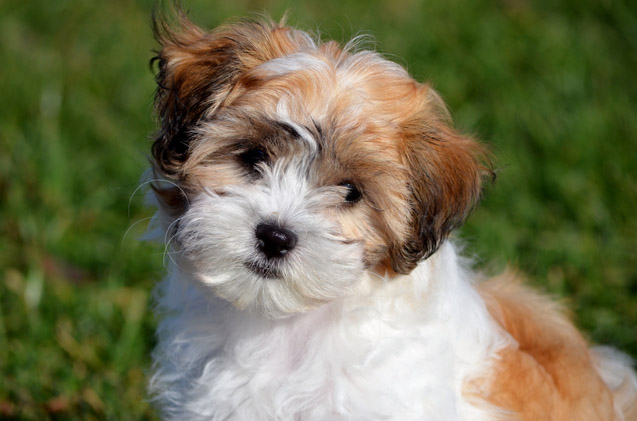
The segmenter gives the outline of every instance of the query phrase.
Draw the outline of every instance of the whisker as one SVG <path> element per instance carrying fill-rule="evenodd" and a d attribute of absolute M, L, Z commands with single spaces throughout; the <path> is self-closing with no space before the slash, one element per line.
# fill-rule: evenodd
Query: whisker
<path fill-rule="evenodd" d="M 189 207 L 190 205 L 188 196 L 181 186 L 174 182 L 166 179 L 155 178 L 143 182 L 134 190 L 130 196 L 128 203 L 127 209 L 129 220 L 131 219 L 130 210 L 133 198 L 140 189 L 149 184 L 157 182 L 167 183 L 172 185 L 178 189 L 182 193 Z"/>
<path fill-rule="evenodd" d="M 120 247 L 123 247 L 125 241 L 127 237 L 127 236 L 133 228 L 137 225 L 142 222 L 147 221 L 152 219 L 152 217 L 145 217 L 131 224 L 124 234 L 121 241 Z"/>
<path fill-rule="evenodd" d="M 168 237 L 171 231 L 179 222 L 183 217 L 183 215 L 182 215 L 170 223 L 166 230 L 164 237 L 164 242 L 166 245 L 169 240 L 168 241 Z M 176 235 L 176 231 L 175 234 L 172 236 Z"/>
<path fill-rule="evenodd" d="M 170 223 L 166 230 L 164 237 L 164 241 L 165 245 L 163 254 L 162 259 L 163 266 L 166 267 L 167 262 L 166 261 L 166 256 L 169 256 L 172 262 L 178 267 L 180 267 L 175 260 L 171 257 L 171 253 L 169 251 L 170 242 L 175 238 L 177 234 L 176 230 L 170 238 L 168 238 L 173 228 L 182 218 L 181 216 Z"/>
<path fill-rule="evenodd" d="M 209 196 L 214 198 L 216 196 L 227 196 L 228 194 L 227 192 L 223 191 L 213 190 L 206 186 L 203 186 L 203 192 L 207 194 Z"/>
<path fill-rule="evenodd" d="M 178 251 L 172 251 L 174 252 L 169 251 L 170 243 L 176 236 L 177 234 L 176 232 L 174 235 L 170 237 L 166 243 L 162 259 L 163 265 L 165 269 L 167 265 L 166 256 L 170 259 L 175 266 L 180 269 L 183 270 L 172 256 L 172 254 L 180 254 L 180 252 Z"/>

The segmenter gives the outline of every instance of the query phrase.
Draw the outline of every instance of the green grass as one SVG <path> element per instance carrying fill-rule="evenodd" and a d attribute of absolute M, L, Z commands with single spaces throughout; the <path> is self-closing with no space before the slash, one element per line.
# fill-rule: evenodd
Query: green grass
<path fill-rule="evenodd" d="M 152 1 L 116 1 L 107 2 L 34 0 L 26 2 L 0 2 L 0 235 L 0 416 L 27 419 L 154 419 L 144 392 L 155 323 L 149 310 L 151 286 L 162 276 L 162 248 L 137 241 L 149 215 L 140 193 L 133 195 L 146 164 L 154 122 L 152 113 L 153 77 L 148 65 L 154 46 L 148 24 Z M 342 40 L 362 31 L 375 34 L 378 49 L 405 66 L 420 80 L 430 80 L 448 101 L 458 127 L 490 143 L 497 159 L 500 176 L 461 233 L 483 268 L 493 274 L 508 264 L 519 269 L 535 285 L 568 300 L 577 322 L 595 341 L 613 344 L 637 357 L 637 173 L 635 169 L 637 144 L 637 12 L 629 1 L 416 1 L 311 1 L 299 6 L 283 1 L 206 2 L 184 1 L 194 20 L 210 28 L 228 17 L 266 9 L 276 18 L 290 8 L 290 23 Z"/>

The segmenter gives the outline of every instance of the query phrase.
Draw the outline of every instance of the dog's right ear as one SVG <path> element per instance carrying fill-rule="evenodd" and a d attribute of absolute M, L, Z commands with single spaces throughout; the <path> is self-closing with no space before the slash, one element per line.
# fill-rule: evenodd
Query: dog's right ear
<path fill-rule="evenodd" d="M 156 76 L 157 88 L 155 103 L 160 125 L 152 150 L 157 168 L 167 177 L 178 178 L 181 165 L 187 158 L 194 128 L 204 116 L 212 116 L 223 103 L 242 74 L 265 61 L 293 52 L 303 41 L 290 29 L 266 19 L 244 21 L 220 27 L 212 31 L 205 31 L 191 22 L 182 11 L 176 11 L 172 20 L 154 13 L 153 26 L 154 35 L 161 48 L 151 63 L 157 62 L 159 70 Z"/>
<path fill-rule="evenodd" d="M 412 220 L 409 224 L 411 231 L 404 242 L 394 245 L 390 250 L 390 261 L 395 272 L 404 274 L 408 273 L 422 260 L 427 258 L 436 251 L 452 230 L 460 226 L 468 216 L 480 197 L 483 178 L 488 177 L 495 178 L 495 174 L 491 168 L 490 155 L 486 147 L 482 145 L 469 136 L 462 135 L 453 128 L 444 103 L 438 94 L 428 85 L 418 85 L 417 94 L 409 108 L 412 112 L 403 123 L 404 135 L 404 163 L 409 172 L 409 187 L 411 194 L 409 201 L 412 207 Z"/>

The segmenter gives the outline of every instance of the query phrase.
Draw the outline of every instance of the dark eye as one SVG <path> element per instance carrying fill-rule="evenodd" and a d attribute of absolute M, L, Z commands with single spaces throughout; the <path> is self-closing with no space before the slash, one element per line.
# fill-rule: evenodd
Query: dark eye
<path fill-rule="evenodd" d="M 268 157 L 267 153 L 264 149 L 256 147 L 258 148 L 253 148 L 248 150 L 244 152 L 239 155 L 239 159 L 251 170 L 255 170 L 259 163 L 267 161 Z"/>
<path fill-rule="evenodd" d="M 355 185 L 348 181 L 346 181 L 339 184 L 339 185 L 346 188 L 347 192 L 345 197 L 345 201 L 349 203 L 355 203 L 359 201 L 361 199 L 362 195 L 360 191 Z"/>

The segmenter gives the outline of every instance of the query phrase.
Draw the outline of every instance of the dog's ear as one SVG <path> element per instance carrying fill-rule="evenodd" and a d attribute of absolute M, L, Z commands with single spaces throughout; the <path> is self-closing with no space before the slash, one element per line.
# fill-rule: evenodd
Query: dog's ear
<path fill-rule="evenodd" d="M 292 52 L 303 42 L 292 30 L 267 19 L 244 21 L 220 27 L 212 31 L 205 31 L 189 21 L 183 11 L 177 11 L 174 18 L 170 19 L 155 14 L 153 18 L 153 29 L 155 37 L 161 48 L 152 62 L 157 62 L 159 70 L 156 76 L 157 88 L 155 103 L 160 125 L 152 150 L 158 169 L 168 176 L 177 176 L 181 164 L 187 159 L 193 129 L 204 116 L 210 117 L 221 106 L 242 74 L 261 63 Z"/>
<path fill-rule="evenodd" d="M 434 90 L 427 85 L 419 85 L 413 112 L 404 123 L 404 162 L 409 173 L 412 219 L 407 240 L 394 245 L 390 250 L 390 259 L 393 270 L 399 273 L 408 273 L 422 260 L 433 254 L 451 231 L 462 224 L 478 200 L 481 192 L 482 179 L 486 175 L 495 176 L 488 163 L 489 157 L 486 148 L 469 137 L 460 134 L 452 128 L 450 118 L 443 101 Z"/>

